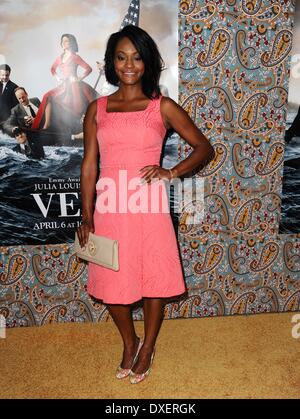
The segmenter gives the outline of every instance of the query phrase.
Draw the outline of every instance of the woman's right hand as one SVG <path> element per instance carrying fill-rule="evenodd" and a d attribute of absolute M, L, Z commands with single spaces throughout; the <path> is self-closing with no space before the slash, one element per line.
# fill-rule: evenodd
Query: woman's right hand
<path fill-rule="evenodd" d="M 93 220 L 83 220 L 81 225 L 78 227 L 77 231 L 79 242 L 81 247 L 84 247 L 85 245 L 88 241 L 89 233 L 94 233 L 95 229 L 94 228 L 94 224 Z"/>

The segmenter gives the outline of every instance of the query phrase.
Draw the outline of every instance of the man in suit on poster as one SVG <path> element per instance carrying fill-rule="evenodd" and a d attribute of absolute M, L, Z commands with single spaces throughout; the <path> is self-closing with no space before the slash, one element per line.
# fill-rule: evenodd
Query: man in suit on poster
<path fill-rule="evenodd" d="M 15 90 L 18 86 L 10 80 L 11 69 L 9 65 L 3 63 L 0 67 L 0 128 L 2 123 L 7 120 L 10 115 L 11 109 L 19 103 L 15 95 Z"/>
<path fill-rule="evenodd" d="M 23 154 L 30 158 L 37 159 L 41 159 L 45 158 L 44 149 L 40 141 L 36 141 L 27 134 L 24 129 L 20 128 L 16 128 L 13 130 L 13 134 L 18 144 L 13 148 L 13 151 Z"/>
<path fill-rule="evenodd" d="M 5 121 L 3 125 L 3 129 L 8 135 L 13 136 L 13 130 L 17 127 L 21 127 L 29 130 L 37 113 L 40 105 L 40 101 L 37 97 L 29 99 L 28 95 L 24 87 L 17 87 L 15 90 L 15 94 L 17 101 L 18 99 L 19 104 L 12 108 L 9 118 Z"/>

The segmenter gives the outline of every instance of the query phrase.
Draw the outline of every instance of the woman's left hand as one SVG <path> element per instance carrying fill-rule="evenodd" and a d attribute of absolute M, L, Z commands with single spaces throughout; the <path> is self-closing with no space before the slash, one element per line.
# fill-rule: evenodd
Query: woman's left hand
<path fill-rule="evenodd" d="M 159 179 L 166 179 L 170 180 L 171 176 L 170 171 L 161 167 L 157 165 L 150 165 L 142 168 L 138 171 L 142 174 L 141 177 L 142 180 L 148 183 L 150 183 L 152 178 Z"/>

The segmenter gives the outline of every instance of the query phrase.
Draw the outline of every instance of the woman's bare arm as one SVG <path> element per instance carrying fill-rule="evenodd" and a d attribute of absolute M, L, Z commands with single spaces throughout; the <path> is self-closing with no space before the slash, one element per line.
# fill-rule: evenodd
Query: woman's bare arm
<path fill-rule="evenodd" d="M 141 178 L 148 183 L 150 182 L 152 178 L 166 178 L 170 180 L 173 177 L 179 177 L 189 173 L 196 168 L 201 168 L 211 160 L 214 158 L 214 150 L 209 141 L 196 126 L 185 110 L 174 101 L 166 96 L 161 99 L 161 113 L 164 124 L 167 129 L 173 128 L 183 139 L 193 147 L 193 150 L 187 158 L 179 163 L 171 169 L 171 173 L 169 170 L 156 165 L 145 166 L 140 169 Z"/>
<path fill-rule="evenodd" d="M 78 235 L 81 246 L 83 246 L 87 241 L 88 237 L 88 233 L 94 231 L 93 215 L 94 211 L 94 204 L 95 188 L 98 171 L 98 167 L 99 151 L 97 139 L 97 125 L 96 121 L 97 107 L 97 101 L 93 101 L 89 106 L 85 115 L 83 127 L 84 137 L 84 154 L 81 166 L 81 174 L 80 178 L 82 209 L 82 218 L 83 222 L 78 231 Z"/>
<path fill-rule="evenodd" d="M 183 175 L 189 173 L 196 168 L 203 165 L 213 159 L 215 153 L 213 148 L 209 141 L 201 131 L 197 127 L 189 116 L 187 112 L 174 101 L 170 98 L 164 96 L 161 101 L 161 112 L 165 125 L 167 129 L 172 128 L 189 144 L 194 148 L 190 155 L 184 160 L 176 165 L 172 170 L 174 177 Z"/>

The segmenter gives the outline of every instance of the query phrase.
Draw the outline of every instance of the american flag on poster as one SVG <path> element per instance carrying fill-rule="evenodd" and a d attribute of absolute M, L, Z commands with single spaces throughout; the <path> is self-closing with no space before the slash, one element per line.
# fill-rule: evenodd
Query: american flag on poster
<path fill-rule="evenodd" d="M 131 24 L 137 26 L 139 25 L 139 18 L 140 4 L 140 0 L 132 0 L 128 8 L 127 14 L 126 14 L 120 27 L 120 30 L 124 28 L 123 27 L 128 25 Z"/>

